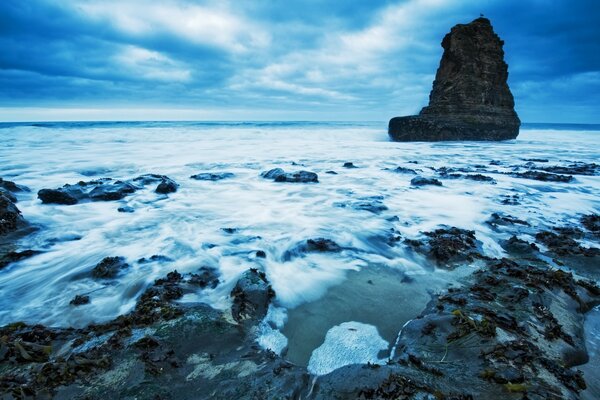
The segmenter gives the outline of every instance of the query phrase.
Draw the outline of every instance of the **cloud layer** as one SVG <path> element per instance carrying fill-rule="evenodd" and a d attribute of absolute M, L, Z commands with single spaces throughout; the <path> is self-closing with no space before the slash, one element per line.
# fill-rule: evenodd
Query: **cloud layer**
<path fill-rule="evenodd" d="M 256 1 L 168 0 L 154 3 L 140 0 L 3 0 L 0 5 L 0 108 L 44 108 L 103 109 L 130 107 L 140 109 L 196 109 L 218 119 L 237 119 L 234 110 L 243 110 L 246 118 L 364 119 L 385 120 L 392 116 L 417 112 L 426 102 L 442 50 L 439 44 L 444 34 L 456 23 L 468 22 L 484 12 L 506 43 L 505 48 L 510 75 L 509 83 L 515 95 L 518 111 L 524 121 L 598 122 L 597 108 L 600 101 L 600 28 L 596 20 L 600 12 L 600 1 L 487 0 L 483 1 L 439 0 L 372 1 L 348 0 L 342 2 L 319 0 Z"/>

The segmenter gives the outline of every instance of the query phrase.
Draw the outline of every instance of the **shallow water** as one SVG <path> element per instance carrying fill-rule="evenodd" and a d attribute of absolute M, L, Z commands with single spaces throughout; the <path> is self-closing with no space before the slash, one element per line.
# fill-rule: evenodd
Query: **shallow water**
<path fill-rule="evenodd" d="M 349 320 L 374 325 L 388 343 L 407 320 L 419 314 L 431 294 L 458 280 L 460 273 L 441 271 L 408 253 L 402 244 L 391 247 L 384 242 L 392 228 L 408 239 L 444 224 L 474 230 L 489 256 L 503 255 L 496 241 L 503 236 L 484 224 L 492 212 L 505 212 L 540 227 L 575 222 L 579 215 L 600 210 L 600 177 L 577 176 L 575 183 L 550 183 L 516 178 L 492 172 L 481 172 L 496 179 L 497 184 L 445 178 L 443 187 L 410 187 L 411 175 L 390 171 L 398 166 L 416 169 L 423 176 L 434 176 L 430 167 L 473 167 L 480 165 L 501 172 L 511 171 L 510 165 L 523 165 L 526 159 L 541 158 L 550 160 L 544 165 L 564 164 L 572 161 L 597 162 L 600 158 L 599 131 L 523 130 L 517 140 L 499 143 L 389 143 L 384 123 L 247 123 L 243 124 L 143 123 L 111 124 L 52 124 L 45 126 L 5 125 L 0 128 L 0 176 L 31 187 L 32 192 L 19 195 L 18 205 L 27 220 L 41 227 L 38 233 L 21 240 L 20 247 L 40 249 L 43 253 L 0 270 L 0 325 L 20 320 L 58 326 L 79 326 L 108 320 L 131 309 L 144 288 L 170 271 L 193 272 L 205 265 L 219 269 L 221 283 L 216 289 L 185 296 L 184 301 L 204 301 L 219 309 L 230 306 L 229 294 L 239 275 L 250 267 L 263 268 L 277 293 L 276 304 L 282 311 L 281 326 L 288 340 L 289 356 L 306 364 L 312 351 L 322 343 L 328 330 Z M 36 191 L 100 177 L 130 179 L 145 173 L 166 174 L 180 184 L 178 192 L 167 196 L 157 195 L 150 186 L 118 202 L 96 202 L 69 206 L 40 204 Z M 286 259 L 286 252 L 307 238 L 324 237 L 334 240 L 345 249 L 337 254 L 314 254 Z M 291 171 L 305 169 L 319 173 L 319 184 L 281 184 L 259 178 L 260 172 L 276 167 Z M 132 267 L 110 282 L 91 280 L 89 272 L 104 256 L 124 255 Z M 201 172 L 233 172 L 235 177 L 217 182 L 194 181 L 188 177 Z M 352 204 L 377 199 L 388 208 L 379 214 L 353 209 Z M 68 305 L 74 294 L 91 294 L 91 304 L 79 307 Z M 166 255 L 174 261 L 142 264 L 136 260 L 156 254 Z M 395 296 L 401 305 L 397 311 L 377 310 Z M 520 205 L 503 205 L 503 198 L 517 194 L 520 198 Z M 135 209 L 134 213 L 118 213 L 117 208 L 127 204 Z M 266 251 L 266 259 L 256 258 L 255 250 Z M 345 161 L 352 161 L 358 168 L 342 168 Z M 364 282 L 385 278 L 379 286 Z M 231 234 L 221 228 L 237 228 Z M 489 166 L 493 159 L 500 165 Z"/>

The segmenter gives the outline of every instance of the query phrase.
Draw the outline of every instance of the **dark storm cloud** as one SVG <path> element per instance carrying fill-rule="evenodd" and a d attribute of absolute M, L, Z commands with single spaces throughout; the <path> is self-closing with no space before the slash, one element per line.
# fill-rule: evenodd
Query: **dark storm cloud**
<path fill-rule="evenodd" d="M 482 12 L 491 19 L 496 30 L 506 43 L 505 50 L 510 73 L 509 83 L 516 97 L 518 111 L 524 121 L 546 121 L 597 122 L 597 107 L 600 102 L 600 30 L 597 20 L 600 13 L 600 1 L 490 0 L 486 1 L 430 0 L 327 1 L 319 0 L 274 1 L 260 0 L 245 2 L 174 0 L 157 3 L 138 0 L 107 1 L 93 0 L 54 1 L 48 0 L 3 0 L 0 8 L 0 106 L 13 107 L 157 106 L 222 109 L 224 116 L 229 108 L 256 109 L 258 119 L 262 110 L 325 111 L 333 118 L 351 118 L 358 116 L 384 120 L 393 115 L 416 112 L 425 104 L 442 50 L 439 43 L 453 24 L 469 22 Z"/>

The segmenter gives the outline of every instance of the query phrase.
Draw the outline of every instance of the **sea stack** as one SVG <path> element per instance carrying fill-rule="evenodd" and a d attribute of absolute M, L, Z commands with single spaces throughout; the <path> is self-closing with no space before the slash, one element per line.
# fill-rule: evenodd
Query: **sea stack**
<path fill-rule="evenodd" d="M 489 20 L 481 17 L 468 24 L 458 24 L 445 36 L 441 44 L 444 50 L 429 99 L 429 105 L 423 108 L 418 115 L 392 118 L 389 123 L 388 133 L 393 141 L 451 141 L 466 140 L 493 141 L 515 139 L 519 133 L 520 121 L 514 109 L 514 99 L 507 83 L 508 73 L 508 66 L 504 60 L 503 42 L 494 31 Z"/>

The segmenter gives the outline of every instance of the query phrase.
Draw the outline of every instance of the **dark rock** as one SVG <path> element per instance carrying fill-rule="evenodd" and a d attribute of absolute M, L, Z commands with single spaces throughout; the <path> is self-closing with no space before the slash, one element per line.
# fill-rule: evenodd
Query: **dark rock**
<path fill-rule="evenodd" d="M 0 188 L 2 188 L 10 192 L 15 193 L 24 192 L 28 192 L 31 190 L 27 187 L 22 185 L 17 184 L 14 182 L 6 180 L 0 178 Z"/>
<path fill-rule="evenodd" d="M 118 200 L 122 199 L 128 195 L 134 193 L 138 188 L 130 183 L 121 181 L 117 181 L 111 184 L 102 184 L 95 187 L 89 192 L 89 196 L 91 200 L 96 201 L 111 201 Z"/>
<path fill-rule="evenodd" d="M 260 174 L 262 178 L 275 180 L 273 181 L 278 182 L 306 183 L 318 183 L 318 175 L 315 173 L 307 171 L 299 171 L 290 173 L 286 173 L 282 168 L 276 168 Z"/>
<path fill-rule="evenodd" d="M 22 216 L 20 211 L 12 201 L 6 196 L 0 193 L 0 236 L 13 232 L 26 225 L 25 219 Z"/>
<path fill-rule="evenodd" d="M 125 257 L 106 257 L 92 269 L 91 273 L 94 278 L 107 279 L 116 277 L 119 272 L 129 267 L 124 258 Z"/>
<path fill-rule="evenodd" d="M 265 172 L 261 173 L 261 177 L 265 178 L 266 179 L 275 179 L 279 176 L 285 174 L 285 172 L 283 169 L 279 168 L 275 168 Z"/>
<path fill-rule="evenodd" d="M 304 249 L 307 252 L 339 252 L 343 249 L 339 245 L 330 239 L 322 238 L 315 239 L 307 239 Z"/>
<path fill-rule="evenodd" d="M 325 172 L 326 174 L 337 175 L 338 173 L 334 171 L 330 170 Z"/>
<path fill-rule="evenodd" d="M 433 178 L 427 178 L 419 176 L 418 176 L 414 178 L 410 182 L 412 186 L 423 186 L 427 185 L 442 186 L 442 182 L 437 179 Z"/>
<path fill-rule="evenodd" d="M 156 193 L 162 194 L 166 194 L 173 193 L 177 191 L 178 185 L 176 182 L 171 179 L 167 177 L 164 177 L 158 185 L 155 190 Z"/>
<path fill-rule="evenodd" d="M 351 168 L 349 169 L 355 168 L 359 168 L 356 166 L 351 162 L 345 162 L 343 165 L 344 168 Z"/>
<path fill-rule="evenodd" d="M 538 171 L 528 170 L 530 171 L 512 173 L 509 175 L 519 178 L 529 179 L 547 182 L 560 182 L 567 183 L 572 181 L 573 177 L 569 175 L 562 175 Z"/>
<path fill-rule="evenodd" d="M 466 179 L 467 179 L 475 181 L 484 182 L 496 183 L 495 179 L 491 177 L 480 174 L 467 174 L 462 176 Z"/>
<path fill-rule="evenodd" d="M 204 288 L 209 288 L 214 289 L 219 284 L 218 273 L 214 268 L 204 266 L 200 268 L 198 273 L 192 273 L 188 281 L 190 284 Z"/>
<path fill-rule="evenodd" d="M 161 182 L 165 179 L 171 179 L 167 177 L 168 176 L 157 174 L 145 174 L 137 177 L 133 179 L 133 181 L 139 184 L 143 185 L 156 184 Z"/>
<path fill-rule="evenodd" d="M 530 243 L 524 240 L 520 239 L 513 235 L 513 236 L 506 241 L 502 244 L 503 248 L 510 253 L 519 255 L 522 254 L 528 254 L 539 251 L 538 246 L 533 243 Z"/>
<path fill-rule="evenodd" d="M 402 167 L 399 166 L 393 170 L 393 172 L 405 174 L 412 174 L 416 175 L 418 173 L 413 169 Z"/>
<path fill-rule="evenodd" d="M 191 180 L 192 179 L 204 181 L 217 181 L 234 177 L 235 176 L 233 173 L 225 172 L 221 172 L 219 173 L 201 173 L 190 176 Z"/>
<path fill-rule="evenodd" d="M 578 256 L 580 255 L 586 257 L 600 257 L 600 249 L 592 247 L 590 248 L 586 248 L 580 245 L 575 239 L 581 237 L 581 231 L 573 232 L 570 228 L 566 230 L 560 230 L 560 227 L 557 232 L 543 231 L 537 233 L 535 237 L 537 241 L 545 245 L 552 252 L 559 256 Z"/>
<path fill-rule="evenodd" d="M 512 225 L 516 225 L 531 226 L 528 222 L 509 215 L 506 215 L 498 213 L 493 213 L 487 223 L 493 227 L 502 226 Z"/>
<path fill-rule="evenodd" d="M 557 174 L 574 175 L 596 175 L 600 173 L 600 165 L 593 163 L 588 164 L 581 162 L 577 162 L 566 166 L 549 166 L 538 168 L 544 171 Z"/>
<path fill-rule="evenodd" d="M 258 258 L 264 258 L 262 259 L 266 258 L 266 252 L 262 250 L 258 250 L 257 252 L 256 250 L 255 256 Z"/>
<path fill-rule="evenodd" d="M 238 230 L 237 228 L 233 228 L 227 227 L 225 228 L 221 228 L 222 231 L 228 234 L 233 234 L 239 231 Z"/>
<path fill-rule="evenodd" d="M 43 189 L 38 192 L 38 196 L 43 204 L 51 204 L 74 205 L 81 201 L 89 200 L 96 201 L 106 201 L 119 200 L 136 191 L 139 188 L 128 182 L 118 181 L 113 181 L 109 178 L 105 178 L 87 182 L 81 181 L 74 185 L 66 184 L 62 187 L 57 189 Z"/>
<path fill-rule="evenodd" d="M 524 161 L 529 162 L 535 162 L 546 163 L 550 160 L 547 159 L 532 158 L 528 159 L 523 159 Z"/>
<path fill-rule="evenodd" d="M 155 254 L 148 258 L 142 258 L 138 259 L 138 263 L 140 264 L 144 264 L 152 262 L 171 262 L 174 260 L 169 257 L 162 255 L 157 255 Z"/>
<path fill-rule="evenodd" d="M 18 202 L 18 200 L 16 196 L 10 191 L 1 187 L 0 188 L 0 195 L 2 195 L 9 199 L 11 202 L 16 203 Z"/>
<path fill-rule="evenodd" d="M 122 206 L 117 209 L 118 212 L 125 213 L 131 213 L 135 212 L 135 209 L 133 207 L 129 206 Z"/>
<path fill-rule="evenodd" d="M 481 245 L 476 239 L 474 231 L 462 229 L 454 227 L 448 228 L 441 228 L 431 232 L 425 232 L 424 234 L 427 238 L 424 242 L 416 240 L 407 239 L 403 242 L 410 246 L 416 251 L 423 254 L 436 261 L 440 265 L 444 264 L 448 266 L 463 262 L 470 262 L 476 259 L 484 257 L 479 252 Z"/>
<path fill-rule="evenodd" d="M 265 317 L 271 301 L 275 294 L 264 273 L 255 269 L 250 269 L 243 274 L 236 284 L 231 293 L 231 297 L 233 298 L 232 315 L 235 321 L 243 325 L 254 324 Z"/>
<path fill-rule="evenodd" d="M 594 233 L 600 233 L 600 215 L 598 214 L 594 214 L 590 215 L 586 215 L 581 218 L 581 222 L 584 227 L 588 230 Z"/>
<path fill-rule="evenodd" d="M 45 204 L 50 204 L 73 205 L 78 203 L 80 199 L 86 198 L 87 194 L 78 186 L 74 185 L 65 185 L 64 187 L 57 189 L 41 189 L 38 193 L 38 198 Z"/>
<path fill-rule="evenodd" d="M 90 303 L 90 297 L 87 295 L 76 295 L 70 302 L 69 304 L 76 306 L 88 304 Z"/>
<path fill-rule="evenodd" d="M 31 257 L 35 255 L 40 254 L 40 252 L 35 250 L 25 250 L 23 251 L 11 251 L 1 255 L 0 258 L 0 270 L 12 263 Z"/>
<path fill-rule="evenodd" d="M 442 45 L 444 52 L 433 85 L 428 106 L 423 108 L 418 116 L 398 117 L 390 119 L 388 131 L 391 138 L 396 141 L 490 140 L 506 140 L 516 138 L 519 132 L 520 121 L 514 109 L 514 99 L 507 84 L 508 66 L 504 61 L 503 42 L 494 32 L 489 20 L 485 18 L 479 18 L 468 24 L 458 24 L 443 38 Z"/>

